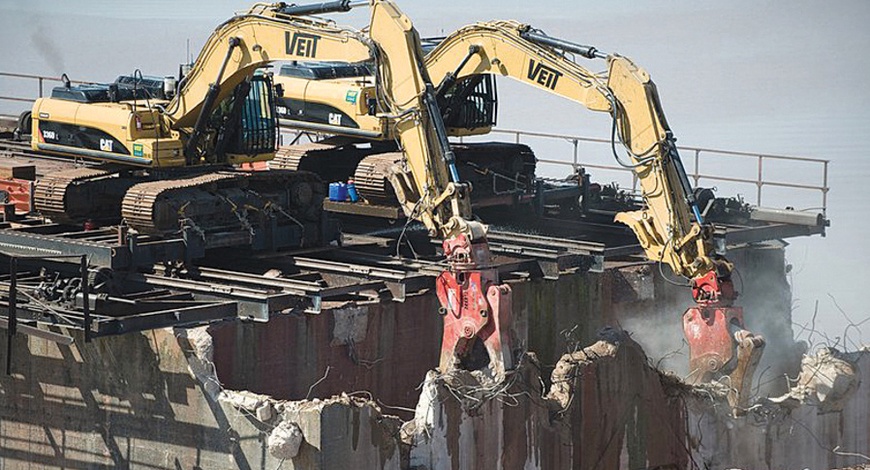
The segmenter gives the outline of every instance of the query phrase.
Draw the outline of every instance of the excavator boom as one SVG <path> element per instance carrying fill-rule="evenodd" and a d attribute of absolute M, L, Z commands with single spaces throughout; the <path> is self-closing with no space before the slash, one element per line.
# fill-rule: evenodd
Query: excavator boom
<path fill-rule="evenodd" d="M 674 273 L 689 280 L 696 305 L 683 314 L 684 330 L 690 346 L 690 363 L 696 378 L 702 381 L 729 371 L 733 393 L 728 397 L 736 413 L 746 407 L 753 372 L 765 342 L 744 329 L 742 309 L 731 304 L 737 295 L 730 280 L 732 265 L 713 251 L 712 227 L 704 221 L 662 109 L 657 90 L 647 72 L 623 56 L 603 53 L 595 48 L 553 38 L 526 25 L 512 21 L 495 21 L 467 26 L 448 36 L 426 57 L 426 67 L 433 79 L 445 85 L 479 74 L 502 75 L 579 103 L 593 111 L 609 112 L 613 121 L 613 153 L 620 164 L 633 170 L 640 183 L 645 207 L 639 211 L 619 213 L 616 220 L 630 226 L 649 260 L 668 264 Z M 577 55 L 587 59 L 606 59 L 607 72 L 595 74 L 574 60 Z M 618 155 L 617 146 L 628 156 L 627 160 Z"/>
<path fill-rule="evenodd" d="M 369 37 L 317 20 L 292 16 L 300 12 L 344 10 L 349 2 L 333 2 L 329 5 L 269 8 L 233 18 L 218 28 L 197 61 L 201 65 L 192 72 L 171 107 L 175 127 L 193 126 L 192 141 L 194 146 L 204 118 L 213 104 L 256 68 L 272 60 L 310 59 L 358 62 L 372 59 L 375 67 L 376 108 L 373 114 L 391 121 L 393 135 L 400 144 L 401 156 L 388 171 L 388 176 L 407 215 L 421 221 L 433 236 L 441 237 L 450 268 L 440 275 L 436 284 L 445 326 L 440 365 L 443 373 L 470 363 L 466 358 L 474 349 L 475 342 L 480 339 L 488 354 L 484 363 L 498 381 L 512 365 L 509 318 L 511 290 L 508 286 L 498 284 L 498 272 L 490 266 L 490 254 L 486 239 L 486 227 L 472 218 L 469 184 L 461 182 L 433 85 L 426 69 L 419 36 L 411 21 L 389 0 L 372 0 Z"/>

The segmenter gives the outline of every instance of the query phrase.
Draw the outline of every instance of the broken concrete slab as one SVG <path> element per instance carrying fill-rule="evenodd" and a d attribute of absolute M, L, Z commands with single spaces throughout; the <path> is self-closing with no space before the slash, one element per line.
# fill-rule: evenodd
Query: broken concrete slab
<path fill-rule="evenodd" d="M 797 406 L 801 404 L 807 404 L 819 407 L 819 412 L 841 411 L 845 402 L 854 392 L 858 385 L 855 365 L 847 360 L 841 352 L 833 348 L 823 347 L 815 355 L 805 355 L 801 364 L 801 371 L 796 383 L 787 394 L 771 399 L 774 403 L 781 403 L 791 406 Z"/>
<path fill-rule="evenodd" d="M 826 469 L 859 465 L 870 462 L 870 404 L 870 350 L 858 352 L 833 355 L 829 352 L 807 357 L 802 375 L 805 379 L 797 383 L 787 395 L 787 400 L 760 400 L 748 410 L 746 417 L 737 420 L 727 417 L 727 411 L 708 400 L 695 396 L 685 397 L 694 460 L 714 468 L 727 465 L 738 468 L 769 469 Z M 821 365 L 826 368 L 832 365 L 832 358 L 846 361 L 856 373 L 846 386 L 835 385 L 834 389 L 846 392 L 827 395 L 828 405 L 823 407 L 816 392 L 808 386 L 817 382 L 813 370 Z M 836 376 L 828 370 L 829 378 L 838 383 Z M 839 363 L 834 369 L 842 368 Z"/>

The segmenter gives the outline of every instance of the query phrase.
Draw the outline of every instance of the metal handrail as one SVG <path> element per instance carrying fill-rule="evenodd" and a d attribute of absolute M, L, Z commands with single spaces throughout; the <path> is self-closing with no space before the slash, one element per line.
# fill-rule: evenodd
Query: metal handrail
<path fill-rule="evenodd" d="M 679 146 L 679 150 L 685 153 L 694 153 L 694 163 L 692 171 L 689 175 L 697 187 L 701 179 L 716 181 L 752 184 L 756 185 L 756 204 L 761 205 L 764 186 L 820 191 L 821 195 L 821 209 L 826 214 L 827 205 L 829 160 L 815 158 L 725 150 L 701 147 Z M 575 169 L 582 167 L 630 173 L 632 178 L 632 189 L 637 190 L 638 179 L 632 170 L 616 165 L 600 165 L 579 162 L 579 143 L 611 144 L 609 139 L 594 138 L 571 135 L 509 129 L 493 129 L 491 133 L 513 135 L 516 143 L 520 143 L 523 137 L 535 137 L 566 141 L 573 145 L 572 161 L 545 159 L 537 159 L 543 163 L 570 166 Z M 769 181 L 764 178 L 764 160 L 775 160 L 799 162 L 822 165 L 822 181 L 820 185 L 810 185 L 785 181 Z M 756 174 L 753 179 L 704 174 L 700 172 L 701 154 L 743 158 L 754 158 L 758 161 Z M 44 82 L 49 81 L 62 81 L 59 77 L 1 72 L 0 77 L 33 80 L 38 81 L 38 97 L 44 96 Z M 0 100 L 31 102 L 36 100 L 24 97 L 0 96 Z M 74 80 L 70 80 L 71 83 L 84 84 L 93 82 Z"/>
<path fill-rule="evenodd" d="M 756 186 L 756 204 L 761 206 L 764 186 L 818 191 L 821 195 L 821 209 L 824 214 L 827 208 L 827 195 L 829 191 L 828 178 L 830 160 L 816 158 L 760 153 L 725 150 L 702 147 L 677 146 L 682 153 L 693 153 L 693 168 L 689 175 L 697 187 L 701 179 L 716 181 L 752 184 Z M 547 159 L 538 159 L 538 162 L 559 165 L 570 166 L 574 169 L 583 167 L 630 173 L 632 177 L 632 189 L 637 190 L 638 179 L 632 170 L 621 166 L 583 163 L 579 162 L 579 143 L 612 144 L 609 139 L 594 138 L 571 135 L 508 129 L 492 129 L 492 133 L 512 135 L 516 143 L 521 143 L 523 137 L 534 137 L 565 141 L 573 145 L 572 161 Z M 805 184 L 787 181 L 771 181 L 764 178 L 764 160 L 792 161 L 819 165 L 821 169 L 821 184 Z M 710 156 L 749 158 L 754 158 L 758 160 L 757 170 L 753 178 L 741 178 L 701 173 L 701 155 Z"/>
<path fill-rule="evenodd" d="M 4 72 L 0 72 L 0 77 L 14 78 L 19 79 L 36 80 L 38 83 L 38 97 L 44 97 L 44 82 L 49 81 L 62 82 L 63 80 L 59 77 L 46 76 L 40 75 L 24 74 Z M 0 100 L 24 102 L 34 102 L 35 99 L 17 96 L 0 96 Z M 75 80 L 70 80 L 70 83 L 81 84 L 88 84 L 94 82 Z"/>

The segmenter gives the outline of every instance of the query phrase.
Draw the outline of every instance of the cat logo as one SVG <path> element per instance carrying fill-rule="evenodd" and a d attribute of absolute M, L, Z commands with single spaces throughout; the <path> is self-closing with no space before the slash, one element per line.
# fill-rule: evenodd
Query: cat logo
<path fill-rule="evenodd" d="M 102 139 L 101 137 L 100 142 L 100 150 L 103 151 L 108 152 L 112 152 L 113 150 L 113 140 L 109 139 Z"/>
<path fill-rule="evenodd" d="M 289 31 L 285 33 L 286 54 L 290 55 L 295 55 L 303 57 L 314 58 L 316 55 L 317 42 L 320 40 L 320 36 L 310 34 L 294 32 L 291 39 L 291 34 Z"/>
<path fill-rule="evenodd" d="M 558 80 L 563 74 L 556 70 L 540 63 L 536 63 L 534 59 L 530 59 L 528 73 L 528 79 L 554 91 L 557 84 Z"/>
<path fill-rule="evenodd" d="M 338 113 L 329 113 L 328 119 L 329 123 L 329 124 L 339 126 L 341 125 L 342 117 L 342 115 Z"/>

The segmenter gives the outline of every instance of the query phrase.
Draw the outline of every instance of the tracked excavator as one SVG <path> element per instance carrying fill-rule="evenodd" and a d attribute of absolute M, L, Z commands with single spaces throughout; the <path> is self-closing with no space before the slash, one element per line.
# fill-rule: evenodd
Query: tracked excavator
<path fill-rule="evenodd" d="M 182 235 L 206 248 L 245 245 L 269 249 L 318 245 L 338 238 L 337 226 L 330 229 L 322 213 L 323 186 L 315 174 L 300 172 L 244 172 L 233 165 L 271 159 L 275 154 L 278 131 L 274 91 L 268 75 L 256 72 L 258 68 L 280 59 L 333 60 L 369 60 L 378 49 L 371 39 L 360 32 L 306 16 L 307 10 L 283 4 L 256 4 L 248 11 L 222 23 L 207 41 L 188 74 L 175 87 L 168 83 L 161 97 L 141 75 L 107 85 L 62 86 L 55 89 L 50 97 L 37 100 L 32 109 L 31 140 L 34 150 L 97 161 L 101 163 L 40 178 L 34 192 L 35 209 L 56 222 L 94 224 L 123 222 L 140 233 L 159 236 Z"/>
<path fill-rule="evenodd" d="M 745 330 L 742 307 L 733 305 L 738 294 L 732 282 L 733 265 L 714 250 L 712 225 L 705 222 L 676 147 L 674 136 L 666 120 L 656 87 L 646 71 L 625 57 L 600 51 L 594 47 L 577 44 L 551 37 L 527 25 L 511 21 L 496 21 L 467 26 L 451 34 L 427 55 L 426 66 L 433 80 L 440 82 L 438 89 L 446 89 L 458 81 L 483 74 L 507 76 L 534 87 L 580 103 L 589 110 L 610 113 L 612 120 L 612 148 L 614 156 L 621 165 L 632 169 L 639 180 L 644 203 L 642 210 L 618 213 L 615 220 L 629 226 L 635 234 L 648 259 L 668 265 L 674 273 L 686 279 L 696 303 L 683 314 L 683 328 L 690 350 L 689 364 L 695 381 L 704 382 L 716 377 L 728 376 L 729 403 L 737 414 L 747 407 L 753 375 L 764 347 L 764 338 Z M 579 59 L 602 60 L 607 63 L 607 72 L 593 73 L 579 63 Z M 620 157 L 620 148 L 628 158 Z"/>
<path fill-rule="evenodd" d="M 399 202 L 410 217 L 422 222 L 432 236 L 440 238 L 448 266 L 436 282 L 445 328 L 440 365 L 443 371 L 469 366 L 471 357 L 498 381 L 513 364 L 510 333 L 511 289 L 498 281 L 486 238 L 486 227 L 471 216 L 470 185 L 461 179 L 434 88 L 425 67 L 420 38 L 409 19 L 389 0 L 354 1 L 340 0 L 313 5 L 255 4 L 249 11 L 223 22 L 210 37 L 190 72 L 178 83 L 177 92 L 169 101 L 142 97 L 134 76 L 132 89 L 119 83 L 104 88 L 63 86 L 54 97 L 37 100 L 32 110 L 32 146 L 38 150 L 106 162 L 105 166 L 45 177 L 37 188 L 37 209 L 58 220 L 113 219 L 120 213 L 131 227 L 145 233 L 169 234 L 188 224 L 205 237 L 234 219 L 254 234 L 263 227 L 252 225 L 253 213 L 275 212 L 298 223 L 288 206 L 319 203 L 313 184 L 300 188 L 300 181 L 309 183 L 312 175 L 295 171 L 244 172 L 231 165 L 272 159 L 275 153 L 276 119 L 274 98 L 268 76 L 255 74 L 257 69 L 276 60 L 367 62 L 372 65 L 372 86 L 360 97 L 373 121 L 384 124 L 397 145 L 391 155 L 388 173 Z M 362 5 L 371 6 L 371 21 L 366 34 L 311 15 L 344 11 Z"/>
<path fill-rule="evenodd" d="M 435 91 L 449 135 L 481 135 L 490 131 L 495 122 L 495 85 L 488 77 L 502 75 L 579 103 L 593 111 L 610 113 L 613 122 L 612 135 L 614 157 L 624 166 L 633 170 L 640 182 L 645 206 L 642 210 L 618 213 L 615 220 L 630 226 L 650 260 L 667 264 L 674 273 L 688 280 L 696 304 L 683 314 L 683 329 L 690 347 L 691 378 L 700 383 L 726 375 L 731 392 L 728 399 L 736 413 L 747 406 L 753 374 L 765 345 L 762 337 L 745 330 L 742 308 L 734 305 L 737 294 L 731 279 L 734 265 L 715 252 L 712 240 L 713 226 L 705 221 L 685 171 L 663 111 L 657 91 L 647 72 L 625 57 L 551 37 L 527 25 L 511 21 L 497 21 L 466 26 L 429 48 L 424 65 L 436 86 Z M 390 140 L 389 124 L 372 120 L 365 101 L 371 95 L 366 64 L 326 64 L 318 66 L 294 63 L 275 79 L 288 89 L 283 114 L 294 128 L 376 141 Z M 393 180 L 401 193 L 401 181 L 391 174 L 391 160 L 374 165 L 369 164 L 389 155 L 380 154 L 363 158 L 356 169 L 356 181 Z M 293 165 L 319 151 L 334 155 L 336 146 L 321 142 L 295 151 Z M 576 61 L 577 57 L 590 60 L 603 59 L 607 64 L 607 72 L 593 73 Z M 619 157 L 618 146 L 623 149 L 629 160 Z M 480 152 L 494 154 L 484 144 Z M 382 185 L 375 190 L 387 191 Z"/>

